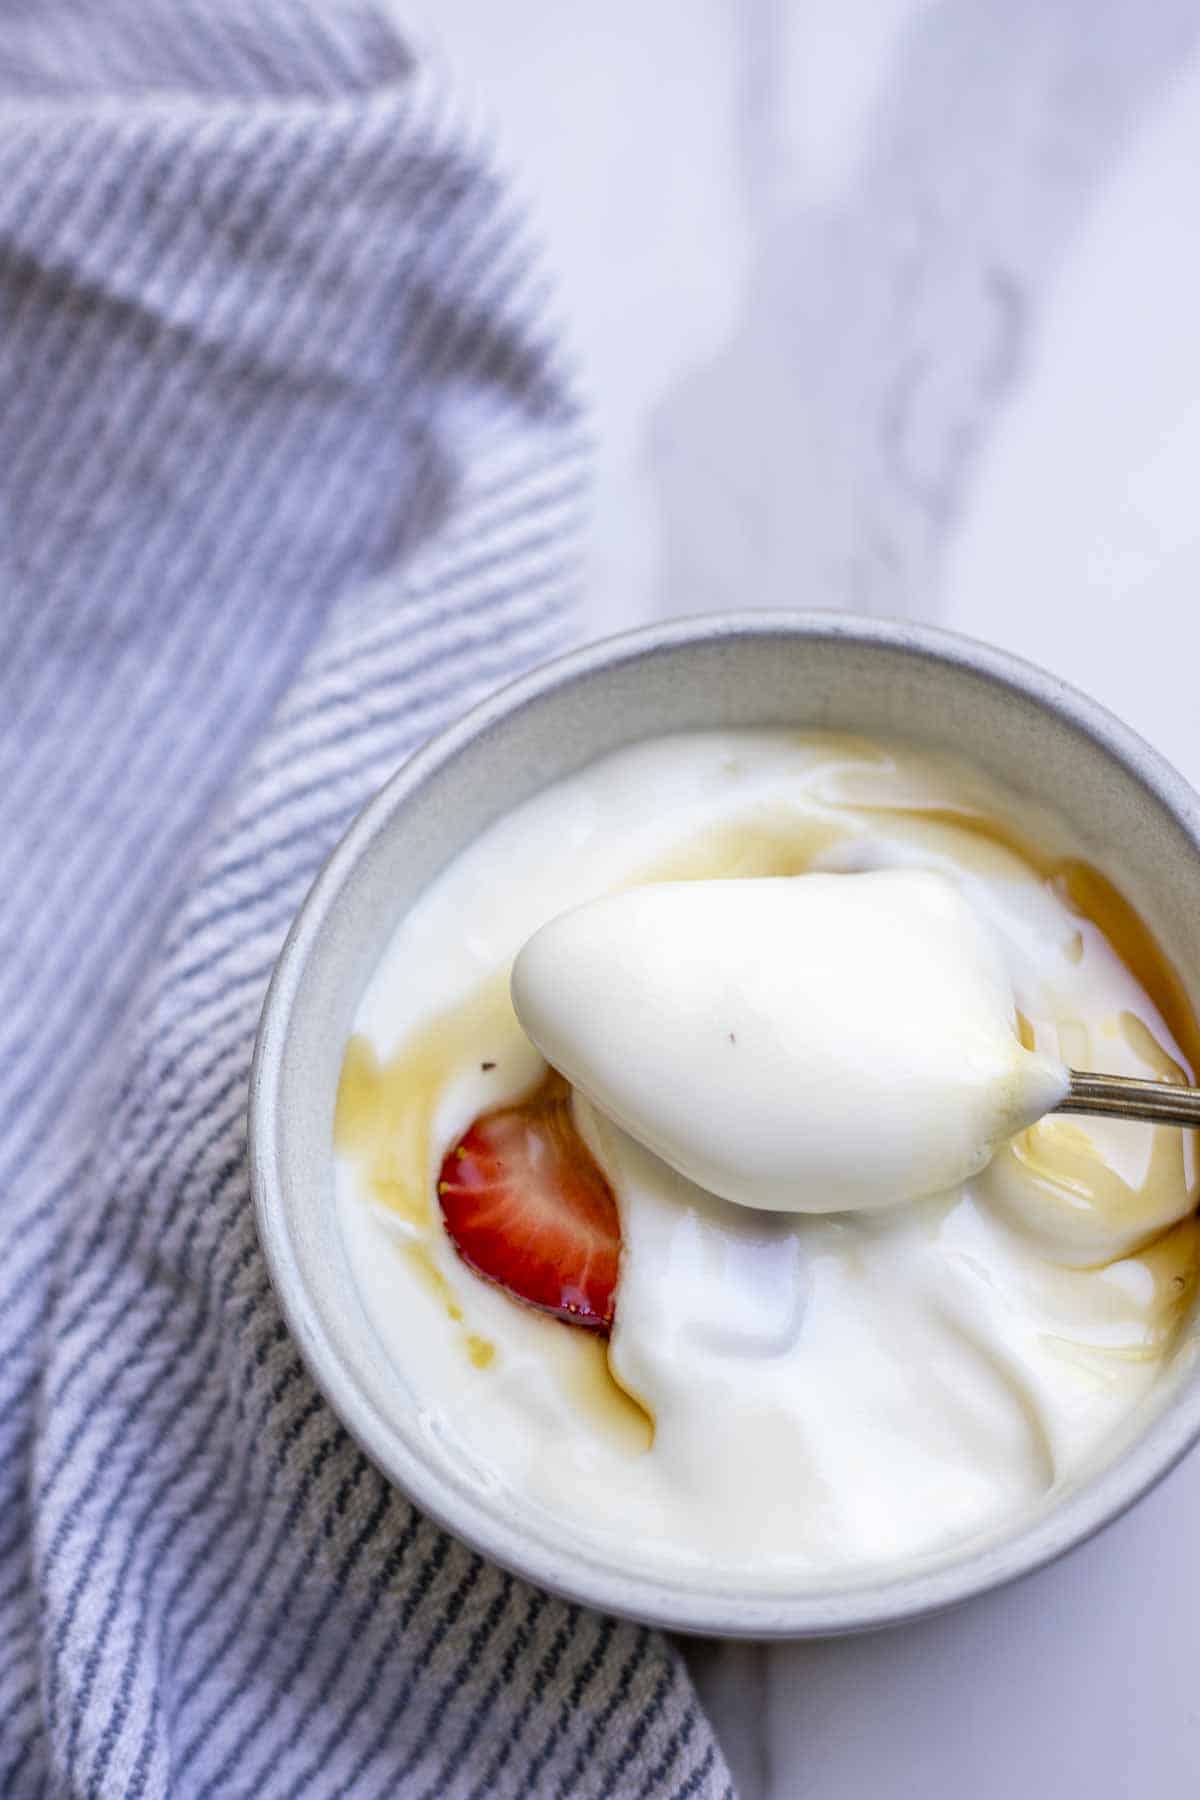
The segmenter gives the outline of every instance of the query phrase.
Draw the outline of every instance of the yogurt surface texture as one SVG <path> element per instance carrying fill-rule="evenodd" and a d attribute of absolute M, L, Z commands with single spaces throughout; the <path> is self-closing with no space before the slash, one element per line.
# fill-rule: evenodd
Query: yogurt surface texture
<path fill-rule="evenodd" d="M 897 913 L 945 909 L 946 933 L 974 971 L 984 1037 L 1004 1023 L 1023 1104 L 1037 1112 L 1064 1065 L 1162 1077 L 1186 1071 L 1194 1055 L 1192 1015 L 1134 916 L 1062 823 L 1001 790 L 969 764 L 907 748 L 812 733 L 705 732 L 650 741 L 610 756 L 508 813 L 445 869 L 399 925 L 364 995 L 346 1055 L 335 1123 L 337 1206 L 350 1261 L 384 1359 L 462 1478 L 553 1516 L 578 1537 L 650 1567 L 760 1588 L 893 1570 L 1010 1526 L 1101 1463 L 1179 1346 L 1197 1275 L 1193 1146 L 1184 1132 L 1050 1116 L 995 1149 L 995 1109 L 970 1110 L 952 1182 L 915 1198 L 886 1133 L 797 1176 L 795 1148 L 773 1150 L 752 1206 L 707 1187 L 750 1117 L 719 1116 L 686 1175 L 638 1142 L 576 1089 L 574 1120 L 618 1198 L 623 1252 L 609 1343 L 522 1307 L 462 1264 L 443 1231 L 435 1188 L 441 1157 L 479 1113 L 522 1097 L 545 1072 L 508 995 L 514 958 L 542 926 L 588 901 L 640 908 L 675 883 L 748 884 L 765 892 L 851 894 L 846 875 L 883 870 L 896 881 Z M 728 1054 L 757 1056 L 747 1015 Z M 916 982 L 913 1005 L 949 1005 Z M 915 1018 L 916 1055 L 932 1040 Z"/>
<path fill-rule="evenodd" d="M 810 1213 L 874 1210 L 946 1191 L 982 1171 L 998 1146 L 1064 1098 L 1069 1078 L 1061 1062 L 1019 1044 L 1011 982 L 998 944 L 951 879 L 933 870 L 893 869 L 854 874 L 655 884 L 585 903 L 544 925 L 517 956 L 511 994 L 522 1026 L 547 1059 L 610 1118 L 686 1177 L 717 1196 L 758 1209 Z"/>

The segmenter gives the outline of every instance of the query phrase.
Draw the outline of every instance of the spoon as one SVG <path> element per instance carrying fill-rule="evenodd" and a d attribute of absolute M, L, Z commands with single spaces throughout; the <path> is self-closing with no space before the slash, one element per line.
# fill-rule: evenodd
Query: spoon
<path fill-rule="evenodd" d="M 1068 1096 L 1053 1110 L 1062 1113 L 1118 1117 L 1153 1123 L 1200 1127 L 1200 1089 L 1167 1082 L 1071 1070 Z"/>

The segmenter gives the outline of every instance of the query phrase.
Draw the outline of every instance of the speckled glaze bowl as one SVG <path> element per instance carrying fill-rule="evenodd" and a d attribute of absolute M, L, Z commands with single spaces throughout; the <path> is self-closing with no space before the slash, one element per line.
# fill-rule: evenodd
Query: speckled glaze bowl
<path fill-rule="evenodd" d="M 657 1577 L 522 1509 L 512 1496 L 481 1491 L 422 1418 L 419 1372 L 404 1380 L 385 1360 L 352 1279 L 334 1213 L 331 1122 L 342 1054 L 359 998 L 399 917 L 445 863 L 501 813 L 604 752 L 646 736 L 684 728 L 782 725 L 898 736 L 970 754 L 1010 786 L 1033 793 L 1066 816 L 1156 931 L 1194 1000 L 1200 997 L 1200 800 L 1150 747 L 1093 701 L 1037 668 L 967 639 L 915 625 L 824 613 L 735 614 L 666 624 L 599 643 L 541 668 L 498 693 L 411 758 L 361 814 L 317 878 L 283 949 L 263 1011 L 250 1085 L 251 1169 L 259 1230 L 282 1309 L 311 1374 L 344 1424 L 384 1473 L 451 1532 L 533 1582 L 588 1604 L 683 1631 L 768 1638 L 839 1633 L 897 1622 L 961 1601 L 1038 1568 L 1098 1531 L 1160 1479 L 1200 1436 L 1200 1331 L 1194 1316 L 1158 1388 L 1099 1473 L 1053 1495 L 1011 1532 L 888 1574 L 847 1583 L 749 1592 L 705 1577 Z"/>

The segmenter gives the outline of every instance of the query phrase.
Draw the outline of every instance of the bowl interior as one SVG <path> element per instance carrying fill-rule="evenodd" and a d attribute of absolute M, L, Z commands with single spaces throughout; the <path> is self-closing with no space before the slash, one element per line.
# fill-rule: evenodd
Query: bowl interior
<path fill-rule="evenodd" d="M 661 1577 L 611 1561 L 552 1520 L 522 1518 L 441 1443 L 421 1412 L 417 1388 L 398 1389 L 353 1284 L 333 1205 L 331 1123 L 342 1054 L 360 996 L 398 919 L 439 870 L 498 815 L 604 752 L 643 737 L 697 727 L 785 725 L 900 737 L 974 756 L 1003 781 L 1062 812 L 1154 928 L 1195 999 L 1200 979 L 1200 814 L 1190 789 L 1144 744 L 1103 711 L 1041 671 L 947 634 L 841 616 L 771 614 L 675 624 L 588 649 L 517 682 L 411 760 L 359 819 L 322 873 L 289 939 L 264 1010 L 251 1093 L 252 1166 L 260 1230 L 280 1300 L 311 1372 L 366 1452 L 425 1509 L 497 1561 L 574 1598 L 684 1630 L 766 1636 L 847 1630 L 890 1622 L 963 1599 L 1051 1559 L 1117 1514 L 1172 1464 L 1200 1432 L 1200 1391 L 1194 1323 L 1152 1401 L 1104 1471 L 1057 1497 L 1012 1534 L 908 1569 L 892 1579 L 761 1594 Z"/>

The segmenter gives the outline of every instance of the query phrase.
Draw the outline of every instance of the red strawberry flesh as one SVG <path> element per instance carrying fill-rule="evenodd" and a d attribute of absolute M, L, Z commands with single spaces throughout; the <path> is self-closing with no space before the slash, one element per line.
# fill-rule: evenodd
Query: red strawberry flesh
<path fill-rule="evenodd" d="M 569 1084 L 551 1070 L 535 1091 L 521 1101 L 480 1115 L 441 1164 L 438 1194 L 447 1230 L 461 1258 L 479 1274 L 502 1287 L 513 1297 L 572 1324 L 605 1333 L 611 1329 L 620 1247 L 619 1217 L 611 1187 L 576 1128 L 571 1115 Z"/>

